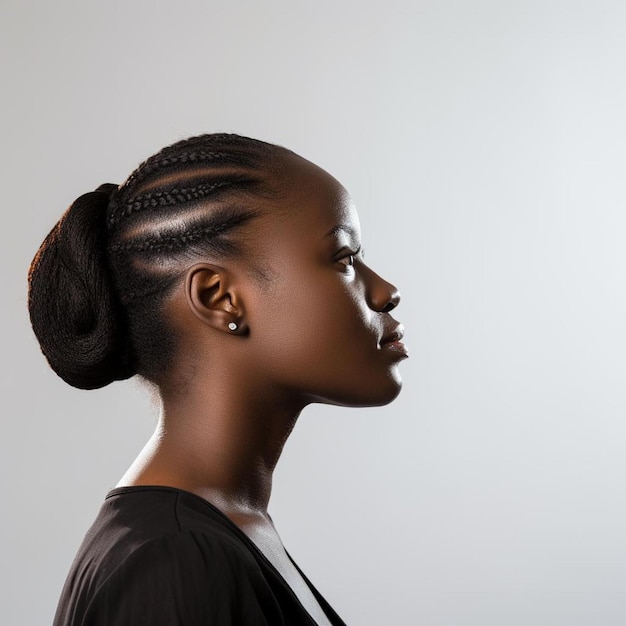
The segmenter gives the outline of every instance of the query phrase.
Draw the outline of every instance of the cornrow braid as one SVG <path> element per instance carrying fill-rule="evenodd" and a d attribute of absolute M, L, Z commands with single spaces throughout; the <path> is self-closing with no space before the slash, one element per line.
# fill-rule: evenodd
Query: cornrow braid
<path fill-rule="evenodd" d="M 154 191 L 135 196 L 133 200 L 123 205 L 115 204 L 110 210 L 107 221 L 108 228 L 112 228 L 123 219 L 139 211 L 171 206 L 203 199 L 215 194 L 226 187 L 238 184 L 243 187 L 252 183 L 248 177 L 240 177 L 218 180 L 210 184 L 200 184 L 192 187 L 174 188 L 167 191 Z"/>
<path fill-rule="evenodd" d="M 142 163 L 125 182 L 122 186 L 122 193 L 133 193 L 137 187 L 145 182 L 156 172 L 163 174 L 167 170 L 178 170 L 186 168 L 190 164 L 211 164 L 222 167 L 230 165 L 253 167 L 260 157 L 269 158 L 271 150 L 271 145 L 257 140 L 245 138 L 230 134 L 215 134 L 210 136 L 214 149 L 207 149 L 205 135 L 181 141 L 162 150 Z"/>
<path fill-rule="evenodd" d="M 203 258 L 246 259 L 248 254 L 240 233 L 249 221 L 260 216 L 268 202 L 275 203 L 281 192 L 278 173 L 282 157 L 290 151 L 257 140 L 230 134 L 207 134 L 177 142 L 144 161 L 121 186 L 105 185 L 73 204 L 42 246 L 50 263 L 41 263 L 41 251 L 33 263 L 29 280 L 29 308 L 41 335 L 52 332 L 58 338 L 54 359 L 46 352 L 53 369 L 74 386 L 92 389 L 138 373 L 159 385 L 167 375 L 171 359 L 176 349 L 175 337 L 162 312 L 165 298 L 193 260 Z M 73 361 L 71 336 L 80 335 L 93 318 L 98 320 L 91 344 L 100 350 L 71 368 L 71 375 L 64 374 L 68 362 Z M 59 258 L 68 269 L 59 278 L 49 270 Z M 80 250 L 80 264 L 69 256 Z M 111 303 L 99 313 L 99 302 Z M 78 320 L 73 327 L 66 326 L 66 320 Z M 57 298 L 50 307 L 51 293 Z"/>
<path fill-rule="evenodd" d="M 195 225 L 183 232 L 170 234 L 159 234 L 146 239 L 123 242 L 110 245 L 108 249 L 113 253 L 124 252 L 169 252 L 178 251 L 196 244 L 204 239 L 209 240 L 217 237 L 255 216 L 256 211 L 251 211 L 236 216 L 229 220 L 220 223 L 203 226 Z"/>
<path fill-rule="evenodd" d="M 246 155 L 237 155 L 214 152 L 197 152 L 195 153 L 184 153 L 179 155 L 165 156 L 163 158 L 148 162 L 139 168 L 136 174 L 125 182 L 123 187 L 124 191 L 132 193 L 137 187 L 143 183 L 155 172 L 162 172 L 169 169 L 183 168 L 189 164 L 203 164 L 208 163 L 221 166 L 252 164 L 247 162 Z"/>

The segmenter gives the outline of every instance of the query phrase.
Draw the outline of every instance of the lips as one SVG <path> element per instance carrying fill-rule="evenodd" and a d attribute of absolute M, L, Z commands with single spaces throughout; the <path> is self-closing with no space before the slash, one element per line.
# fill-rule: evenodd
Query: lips
<path fill-rule="evenodd" d="M 380 339 L 379 349 L 384 351 L 394 357 L 403 358 L 407 358 L 409 355 L 407 348 L 401 341 L 404 335 L 404 327 L 400 324 L 398 324 L 386 332 L 381 340 Z"/>
<path fill-rule="evenodd" d="M 393 343 L 400 342 L 404 336 L 405 332 L 402 324 L 399 324 L 387 332 L 380 341 L 380 346 Z"/>

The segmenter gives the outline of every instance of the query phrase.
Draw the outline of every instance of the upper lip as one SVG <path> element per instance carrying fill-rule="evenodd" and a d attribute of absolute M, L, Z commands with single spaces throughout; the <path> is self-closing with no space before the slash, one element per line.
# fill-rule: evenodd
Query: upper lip
<path fill-rule="evenodd" d="M 397 324 L 396 326 L 385 333 L 380 341 L 380 345 L 396 341 L 400 341 L 403 337 L 405 332 L 402 324 Z"/>

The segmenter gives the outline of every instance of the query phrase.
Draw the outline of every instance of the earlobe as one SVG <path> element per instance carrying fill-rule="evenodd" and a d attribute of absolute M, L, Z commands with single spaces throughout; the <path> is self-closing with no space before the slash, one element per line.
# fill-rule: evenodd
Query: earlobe
<path fill-rule="evenodd" d="M 209 264 L 197 264 L 188 270 L 185 280 L 185 294 L 189 308 L 200 321 L 209 326 L 230 334 L 241 334 L 245 332 L 244 319 L 240 296 L 231 281 L 229 273 L 223 268 Z"/>

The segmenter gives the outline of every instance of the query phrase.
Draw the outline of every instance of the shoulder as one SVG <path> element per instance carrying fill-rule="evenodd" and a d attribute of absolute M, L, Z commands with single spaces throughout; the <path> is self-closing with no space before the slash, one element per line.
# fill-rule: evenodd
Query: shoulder
<path fill-rule="evenodd" d="M 150 540 L 138 548 L 115 569 L 97 589 L 86 608 L 86 624 L 138 625 L 143 624 L 266 624 L 262 606 L 271 594 L 254 559 L 250 559 L 245 546 L 203 533 L 181 531 Z"/>
<path fill-rule="evenodd" d="M 70 572 L 58 608 L 55 626 L 80 624 L 84 626 L 167 625 L 225 624 L 260 625 L 273 622 L 265 616 L 275 612 L 276 600 L 259 564 L 236 530 L 222 514 L 199 499 L 187 498 L 172 491 L 138 490 L 130 491 L 115 490 L 106 501 L 81 547 Z"/>

